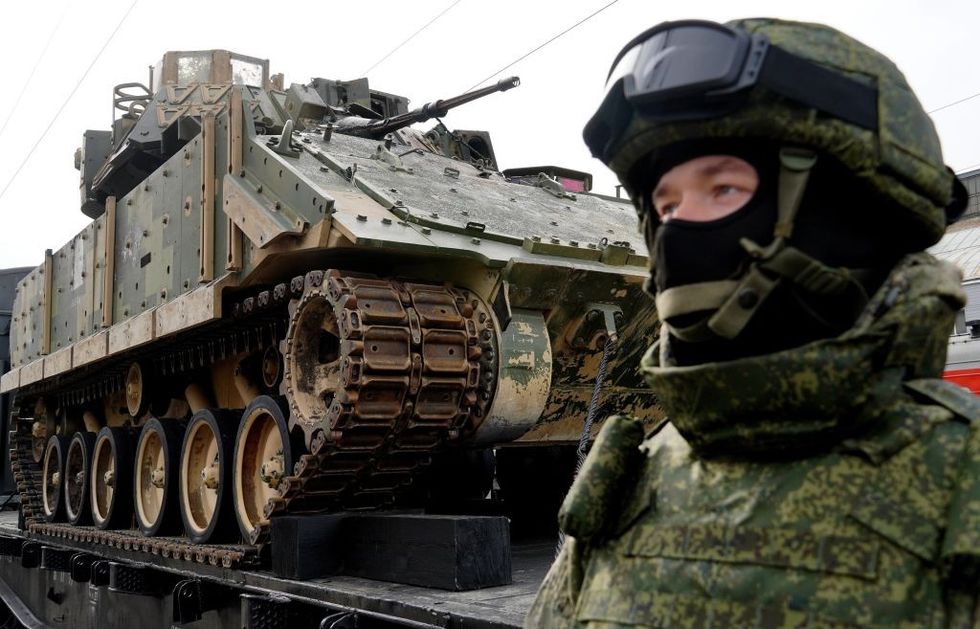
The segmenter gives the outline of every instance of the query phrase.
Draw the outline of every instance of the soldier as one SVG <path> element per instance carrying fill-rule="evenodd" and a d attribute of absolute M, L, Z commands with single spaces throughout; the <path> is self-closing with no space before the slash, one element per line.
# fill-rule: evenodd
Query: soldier
<path fill-rule="evenodd" d="M 651 253 L 650 285 L 663 327 L 640 365 L 669 419 L 646 439 L 639 423 L 619 416 L 608 419 L 558 515 L 567 539 L 526 619 L 527 627 L 979 626 L 980 620 L 980 400 L 940 378 L 955 314 L 965 304 L 958 271 L 923 252 L 965 208 L 966 192 L 942 160 L 940 144 L 931 121 L 894 65 L 881 54 L 827 26 L 755 18 L 722 25 L 697 21 L 659 24 L 630 42 L 613 62 L 606 98 L 584 131 L 588 147 L 614 171 L 631 194 Z"/>

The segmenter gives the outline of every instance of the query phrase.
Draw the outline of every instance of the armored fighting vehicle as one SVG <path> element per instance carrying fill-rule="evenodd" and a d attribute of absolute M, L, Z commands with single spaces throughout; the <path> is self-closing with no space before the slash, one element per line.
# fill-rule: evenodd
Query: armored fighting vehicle
<path fill-rule="evenodd" d="M 130 550 L 138 554 L 233 569 L 260 564 L 277 516 L 416 506 L 434 495 L 484 497 L 494 486 L 494 457 L 499 494 L 533 504 L 558 446 L 578 443 L 590 408 L 599 420 L 615 410 L 653 421 L 659 413 L 636 368 L 651 341 L 655 315 L 641 292 L 648 259 L 629 203 L 591 193 L 591 176 L 560 167 L 500 168 L 488 132 L 448 129 L 441 119 L 455 106 L 518 86 L 517 78 L 411 110 L 405 97 L 372 89 L 365 79 L 284 85 L 282 75 L 269 76 L 269 62 L 221 50 L 167 53 L 151 70 L 149 84 L 128 83 L 115 87 L 112 130 L 86 132 L 76 156 L 82 211 L 93 221 L 17 284 L 11 335 L 11 370 L 1 378 L 0 391 L 14 394 L 11 462 L 22 502 L 23 530 L 36 537 Z M 436 124 L 425 132 L 411 125 L 429 120 Z"/>

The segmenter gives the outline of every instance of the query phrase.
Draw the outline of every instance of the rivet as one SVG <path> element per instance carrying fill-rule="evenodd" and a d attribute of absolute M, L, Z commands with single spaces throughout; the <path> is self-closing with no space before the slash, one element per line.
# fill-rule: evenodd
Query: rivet
<path fill-rule="evenodd" d="M 475 245 L 479 245 L 481 242 L 482 241 L 478 238 L 475 238 L 475 237 L 471 239 L 471 243 Z"/>
<path fill-rule="evenodd" d="M 367 216 L 362 214 L 358 214 L 357 216 L 357 220 L 363 222 L 367 221 Z"/>
<path fill-rule="evenodd" d="M 423 234 L 427 235 L 431 234 L 431 229 L 429 228 L 422 228 L 422 230 L 421 230 Z"/>
<path fill-rule="evenodd" d="M 754 307 L 758 304 L 760 298 L 758 293 L 753 288 L 746 288 L 739 292 L 737 297 L 737 301 L 740 307 L 744 309 L 750 309 Z"/>
<path fill-rule="evenodd" d="M 551 243 L 554 244 L 560 244 L 560 239 L 556 237 L 552 237 L 551 239 Z"/>
<path fill-rule="evenodd" d="M 390 225 L 392 224 L 392 220 L 389 218 L 383 218 L 382 220 L 382 224 L 386 225 Z"/>

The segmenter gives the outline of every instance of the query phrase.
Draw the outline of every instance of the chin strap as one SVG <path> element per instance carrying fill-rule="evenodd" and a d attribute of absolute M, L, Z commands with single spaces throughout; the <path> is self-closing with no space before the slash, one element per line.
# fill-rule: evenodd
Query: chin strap
<path fill-rule="evenodd" d="M 740 242 L 752 260 L 741 278 L 688 284 L 667 289 L 657 294 L 656 301 L 659 316 L 670 333 L 679 339 L 690 342 L 698 342 L 716 338 L 733 339 L 739 335 L 765 300 L 777 286 L 787 281 L 815 295 L 837 295 L 855 287 L 864 295 L 864 290 L 857 278 L 866 271 L 830 267 L 795 248 L 788 245 L 810 173 L 818 158 L 813 151 L 785 146 L 780 151 L 780 170 L 778 182 L 777 215 L 773 241 L 764 247 L 744 237 Z M 673 317 L 704 311 L 715 311 L 711 316 L 688 326 L 671 325 L 666 320 Z"/>

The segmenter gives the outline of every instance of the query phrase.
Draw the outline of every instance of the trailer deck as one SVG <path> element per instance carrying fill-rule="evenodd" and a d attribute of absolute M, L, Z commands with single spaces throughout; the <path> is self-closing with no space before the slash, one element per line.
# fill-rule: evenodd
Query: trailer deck
<path fill-rule="evenodd" d="M 79 582 L 62 564 L 40 561 L 36 568 L 24 567 L 23 557 L 6 554 L 0 556 L 0 595 L 24 626 L 94 626 L 95 619 L 101 619 L 100 627 L 120 614 L 111 611 L 115 597 L 126 597 L 126 618 L 116 618 L 119 624 L 144 628 L 180 625 L 187 620 L 186 613 L 179 612 L 172 584 L 191 582 L 198 592 L 207 592 L 200 617 L 192 627 L 219 626 L 260 627 L 276 625 L 261 624 L 246 618 L 254 605 L 268 603 L 286 608 L 302 608 L 303 612 L 289 611 L 289 618 L 333 617 L 362 619 L 358 626 L 464 627 L 487 628 L 520 627 L 554 554 L 553 540 L 515 544 L 512 548 L 513 583 L 503 586 L 460 592 L 383 582 L 358 577 L 338 576 L 303 581 L 279 578 L 265 569 L 232 569 L 188 563 L 180 559 L 150 556 L 142 552 L 64 539 L 17 529 L 17 512 L 0 512 L 0 537 L 38 543 L 52 557 L 83 552 L 94 561 L 107 561 L 120 571 L 130 568 L 157 576 L 156 582 L 166 585 L 141 591 L 115 583 Z M 349 625 L 312 623 L 316 626 L 344 627 Z M 289 625 L 301 628 L 303 619 Z"/>

